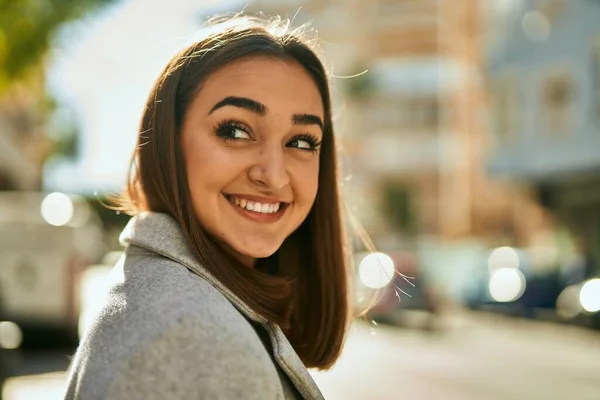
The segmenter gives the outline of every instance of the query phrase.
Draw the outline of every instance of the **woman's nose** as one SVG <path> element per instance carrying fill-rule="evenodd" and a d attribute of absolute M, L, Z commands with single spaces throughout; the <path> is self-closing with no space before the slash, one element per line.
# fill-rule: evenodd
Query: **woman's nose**
<path fill-rule="evenodd" d="M 286 167 L 284 155 L 284 149 L 274 147 L 270 149 L 261 149 L 259 153 L 257 161 L 250 169 L 249 176 L 252 181 L 264 188 L 276 191 L 281 189 L 289 184 L 289 176 Z"/>

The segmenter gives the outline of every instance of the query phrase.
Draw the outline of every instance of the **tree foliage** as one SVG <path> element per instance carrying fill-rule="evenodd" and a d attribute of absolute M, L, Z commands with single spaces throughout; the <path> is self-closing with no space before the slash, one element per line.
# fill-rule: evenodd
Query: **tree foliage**
<path fill-rule="evenodd" d="M 38 68 L 49 48 L 54 34 L 62 24 L 80 18 L 89 12 L 102 6 L 115 2 L 117 0 L 0 0 L 0 94 L 6 89 L 12 81 L 24 79 L 30 71 Z"/>

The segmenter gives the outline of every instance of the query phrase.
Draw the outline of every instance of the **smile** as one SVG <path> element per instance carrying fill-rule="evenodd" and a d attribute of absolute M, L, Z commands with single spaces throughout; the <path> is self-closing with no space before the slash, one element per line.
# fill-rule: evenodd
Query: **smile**
<path fill-rule="evenodd" d="M 265 222 L 269 223 L 278 221 L 283 215 L 289 204 L 284 202 L 264 202 L 255 201 L 242 197 L 226 194 L 223 195 L 239 214 L 251 220 L 259 222 Z"/>

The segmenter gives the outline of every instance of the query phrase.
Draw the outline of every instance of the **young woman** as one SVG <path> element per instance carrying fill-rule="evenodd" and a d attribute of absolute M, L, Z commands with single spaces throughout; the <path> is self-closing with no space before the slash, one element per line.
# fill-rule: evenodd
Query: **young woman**
<path fill-rule="evenodd" d="M 127 251 L 116 267 L 123 277 L 113 285 L 108 301 L 79 346 L 69 374 L 66 398 L 97 399 L 322 399 L 306 368 L 327 369 L 340 355 L 350 317 L 347 263 L 350 255 L 344 243 L 334 137 L 327 73 L 308 43 L 281 23 L 238 18 L 214 25 L 210 34 L 173 57 L 152 88 L 142 119 L 126 193 L 126 210 L 134 216 L 120 238 Z"/>

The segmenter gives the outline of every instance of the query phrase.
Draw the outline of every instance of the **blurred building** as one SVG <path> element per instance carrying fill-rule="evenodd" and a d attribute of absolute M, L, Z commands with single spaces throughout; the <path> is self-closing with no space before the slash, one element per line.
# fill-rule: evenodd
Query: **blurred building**
<path fill-rule="evenodd" d="M 351 199 L 355 212 L 378 243 L 398 243 L 398 231 L 403 237 L 432 236 L 443 240 L 490 236 L 511 232 L 511 215 L 508 190 L 486 179 L 484 162 L 489 133 L 485 118 L 486 102 L 483 69 L 484 11 L 479 0 L 338 0 L 276 1 L 254 1 L 250 9 L 294 18 L 294 25 L 308 21 L 318 32 L 327 61 L 332 70 L 335 93 L 336 130 L 341 135 L 345 165 L 344 172 L 350 176 Z M 366 74 L 353 78 L 344 78 L 366 70 Z"/>
<path fill-rule="evenodd" d="M 596 267 L 600 258 L 600 26 L 600 1 L 551 0 L 541 1 L 521 0 L 512 15 L 503 21 L 502 30 L 491 54 L 489 70 L 494 108 L 493 117 L 495 148 L 489 162 L 490 171 L 497 177 L 507 177 L 520 184 L 529 186 L 534 197 L 580 237 L 580 251 L 594 255 Z"/>
<path fill-rule="evenodd" d="M 0 190 L 38 190 L 41 185 L 41 179 L 43 164 L 48 153 L 50 144 L 45 132 L 45 122 L 42 117 L 43 111 L 40 107 L 40 98 L 44 96 L 44 87 L 41 79 L 37 82 L 33 79 L 26 84 L 16 83 L 6 92 L 0 94 Z"/>

